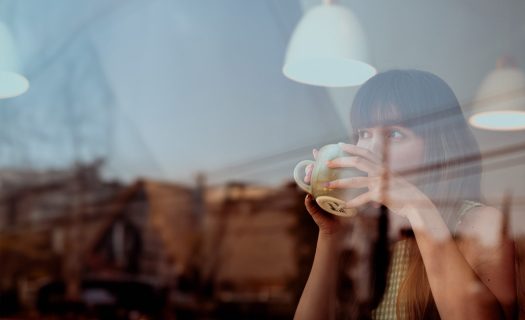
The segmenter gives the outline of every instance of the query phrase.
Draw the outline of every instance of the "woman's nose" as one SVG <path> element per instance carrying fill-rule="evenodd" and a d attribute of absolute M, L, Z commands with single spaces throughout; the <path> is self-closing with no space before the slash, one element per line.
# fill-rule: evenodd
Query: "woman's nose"
<path fill-rule="evenodd" d="M 382 136 L 376 135 L 372 140 L 372 142 L 370 146 L 370 151 L 377 155 L 381 156 L 382 157 L 385 151 L 385 141 Z"/>

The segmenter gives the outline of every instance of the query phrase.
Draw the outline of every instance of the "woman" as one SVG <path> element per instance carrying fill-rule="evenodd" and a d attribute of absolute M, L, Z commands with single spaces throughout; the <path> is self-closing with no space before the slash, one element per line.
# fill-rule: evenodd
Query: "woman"
<path fill-rule="evenodd" d="M 414 236 L 401 239 L 394 244 L 392 250 L 393 258 L 388 277 L 386 291 L 380 304 L 372 313 L 372 317 L 378 319 L 501 319 L 514 317 L 516 305 L 514 277 L 514 255 L 512 242 L 507 240 L 502 231 L 503 215 L 498 210 L 481 204 L 479 148 L 466 122 L 456 97 L 448 85 L 440 78 L 430 73 L 416 70 L 393 70 L 373 76 L 360 88 L 353 102 L 350 117 L 356 144 L 341 144 L 348 156 L 329 161 L 328 167 L 355 167 L 368 173 L 368 177 L 336 180 L 326 184 L 330 188 L 368 188 L 368 192 L 348 201 L 347 206 L 361 208 L 367 204 L 382 205 L 387 208 L 391 219 L 410 226 Z M 295 314 L 295 319 L 329 319 L 334 308 L 331 296 L 337 285 L 336 272 L 341 239 L 345 229 L 339 218 L 323 211 L 309 194 L 305 201 L 306 208 L 319 227 L 317 247 L 312 269 Z M 306 179 L 307 183 L 312 169 L 308 168 Z"/>

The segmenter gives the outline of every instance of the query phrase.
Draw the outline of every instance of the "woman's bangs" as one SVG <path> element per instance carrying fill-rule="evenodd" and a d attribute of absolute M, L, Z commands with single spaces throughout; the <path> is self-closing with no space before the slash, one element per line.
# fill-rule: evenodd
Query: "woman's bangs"
<path fill-rule="evenodd" d="M 365 103 L 358 103 L 353 105 L 350 117 L 351 126 L 355 129 L 362 128 L 382 127 L 396 125 L 402 125 L 404 119 L 403 118 L 399 109 L 393 103 L 382 101 L 374 101 L 369 104 Z"/>

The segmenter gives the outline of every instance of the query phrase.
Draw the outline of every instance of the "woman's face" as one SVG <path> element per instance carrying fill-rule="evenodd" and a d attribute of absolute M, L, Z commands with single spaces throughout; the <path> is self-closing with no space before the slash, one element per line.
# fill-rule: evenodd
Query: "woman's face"
<path fill-rule="evenodd" d="M 416 168 L 423 164 L 424 156 L 424 143 L 423 139 L 415 134 L 411 129 L 401 126 L 389 126 L 385 127 L 375 127 L 358 129 L 358 139 L 357 146 L 367 149 L 377 155 L 382 159 L 385 146 L 388 145 L 389 157 L 388 165 L 390 170 L 397 172 Z"/>

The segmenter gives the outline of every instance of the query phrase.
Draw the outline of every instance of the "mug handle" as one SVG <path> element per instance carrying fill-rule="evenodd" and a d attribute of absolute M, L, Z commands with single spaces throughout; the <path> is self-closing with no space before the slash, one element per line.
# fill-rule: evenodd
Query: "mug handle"
<path fill-rule="evenodd" d="M 305 183 L 303 179 L 303 178 L 300 177 L 300 170 L 304 167 L 311 164 L 315 164 L 315 161 L 309 160 L 302 160 L 295 166 L 293 174 L 295 182 L 296 182 L 299 187 L 308 193 L 312 193 L 311 186 Z"/>

